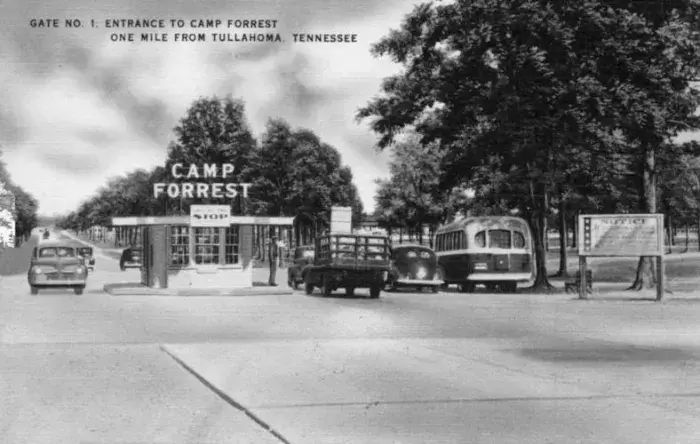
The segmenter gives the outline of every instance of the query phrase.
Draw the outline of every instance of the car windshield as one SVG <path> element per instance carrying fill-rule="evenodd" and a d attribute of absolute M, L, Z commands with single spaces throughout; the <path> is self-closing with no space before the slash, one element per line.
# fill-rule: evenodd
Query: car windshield
<path fill-rule="evenodd" d="M 79 254 L 84 255 L 92 255 L 92 248 L 79 248 L 78 250 Z"/>
<path fill-rule="evenodd" d="M 40 249 L 39 253 L 39 257 L 45 258 L 48 257 L 75 257 L 75 252 L 73 248 L 65 247 L 47 247 Z"/>

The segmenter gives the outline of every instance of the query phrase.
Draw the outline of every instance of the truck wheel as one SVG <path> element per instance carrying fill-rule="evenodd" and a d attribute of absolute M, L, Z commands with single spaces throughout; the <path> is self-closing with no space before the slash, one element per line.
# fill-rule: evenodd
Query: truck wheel
<path fill-rule="evenodd" d="M 36 295 L 40 292 L 39 291 L 38 287 L 34 286 L 31 286 L 30 288 L 30 292 L 32 295 Z"/>
<path fill-rule="evenodd" d="M 82 295 L 83 293 L 84 287 L 80 286 L 76 286 L 78 287 L 74 287 L 74 293 L 77 295 Z"/>
<path fill-rule="evenodd" d="M 345 292 L 346 296 L 353 296 L 354 294 L 354 287 L 346 287 Z"/>
<path fill-rule="evenodd" d="M 327 275 L 323 275 L 322 279 L 321 292 L 324 297 L 327 297 L 331 295 L 330 281 L 329 277 Z"/>
<path fill-rule="evenodd" d="M 440 285 L 440 288 L 444 289 L 448 289 L 448 285 L 445 280 L 446 275 L 444 270 L 442 267 L 438 267 L 437 272 L 437 279 L 443 281 L 443 284 Z"/>
<path fill-rule="evenodd" d="M 432 286 L 431 289 L 432 293 L 438 293 L 439 289 L 438 286 L 434 285 L 436 286 Z"/>
<path fill-rule="evenodd" d="M 465 293 L 470 293 L 474 292 L 475 286 L 475 284 L 471 282 L 466 282 L 459 285 L 459 291 Z"/>
<path fill-rule="evenodd" d="M 381 287 L 377 286 L 374 286 L 370 288 L 370 298 L 379 298 L 381 290 Z"/>
<path fill-rule="evenodd" d="M 310 283 L 305 283 L 305 292 L 307 295 L 311 295 L 312 294 L 314 289 L 314 285 Z"/>

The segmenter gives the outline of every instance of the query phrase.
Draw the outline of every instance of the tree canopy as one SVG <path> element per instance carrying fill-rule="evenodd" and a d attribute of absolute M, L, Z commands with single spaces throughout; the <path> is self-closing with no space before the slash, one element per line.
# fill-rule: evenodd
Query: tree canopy
<path fill-rule="evenodd" d="M 404 20 L 400 28 L 389 33 L 372 48 L 376 56 L 388 56 L 405 67 L 401 73 L 383 80 L 382 93 L 358 111 L 358 119 L 370 118 L 373 129 L 380 134 L 379 147 L 391 146 L 400 132 L 410 130 L 420 134 L 424 143 L 437 143 L 446 152 L 441 181 L 444 191 L 455 185 L 467 184 L 475 190 L 476 197 L 492 205 L 515 209 L 528 218 L 535 233 L 539 285 L 547 285 L 543 243 L 545 223 L 553 196 L 570 197 L 585 205 L 614 207 L 620 202 L 636 202 L 632 210 L 655 212 L 656 155 L 679 131 L 700 128 L 694 112 L 700 102 L 692 81 L 698 79 L 700 52 L 698 25 L 699 3 L 693 0 L 665 2 L 665 8 L 648 8 L 647 2 L 588 0 L 577 2 L 554 2 L 542 0 L 458 0 L 449 4 L 420 4 Z"/>

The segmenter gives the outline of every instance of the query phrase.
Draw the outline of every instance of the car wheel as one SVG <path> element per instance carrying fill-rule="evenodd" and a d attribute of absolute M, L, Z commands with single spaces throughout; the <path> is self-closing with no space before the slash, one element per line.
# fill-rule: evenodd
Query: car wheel
<path fill-rule="evenodd" d="M 30 292 L 32 295 L 36 295 L 40 292 L 39 291 L 38 287 L 34 286 L 31 286 L 30 288 Z"/>
<path fill-rule="evenodd" d="M 354 294 L 354 287 L 346 287 L 345 292 L 346 296 L 353 296 Z"/>
<path fill-rule="evenodd" d="M 310 283 L 305 283 L 305 292 L 307 295 L 311 295 L 312 294 L 314 289 L 314 285 Z"/>
<path fill-rule="evenodd" d="M 439 289 L 438 286 L 434 285 L 436 286 L 432 286 L 431 289 L 432 293 L 438 293 Z"/>
<path fill-rule="evenodd" d="M 299 289 L 299 285 L 300 285 L 299 281 L 295 280 L 294 280 L 292 284 L 292 285 L 295 290 Z"/>
<path fill-rule="evenodd" d="M 80 286 L 76 287 L 74 287 L 74 293 L 77 295 L 82 295 L 83 293 L 84 287 Z"/>
<path fill-rule="evenodd" d="M 125 264 L 120 264 L 120 269 L 121 271 L 125 271 L 126 269 L 127 268 L 123 265 Z"/>
<path fill-rule="evenodd" d="M 370 298 L 377 299 L 375 298 L 379 298 L 381 290 L 381 287 L 377 286 L 374 286 L 370 288 Z"/>

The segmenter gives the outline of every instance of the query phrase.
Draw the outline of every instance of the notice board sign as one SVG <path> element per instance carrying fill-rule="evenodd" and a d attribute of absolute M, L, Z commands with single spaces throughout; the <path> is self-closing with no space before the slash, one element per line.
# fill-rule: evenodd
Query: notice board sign
<path fill-rule="evenodd" d="M 579 215 L 579 256 L 662 256 L 664 252 L 663 230 L 664 224 L 664 214 L 604 214 L 600 215 Z"/>
<path fill-rule="evenodd" d="M 231 207 L 228 205 L 190 205 L 190 225 L 193 227 L 227 227 L 230 225 L 231 213 Z"/>

